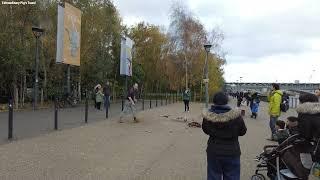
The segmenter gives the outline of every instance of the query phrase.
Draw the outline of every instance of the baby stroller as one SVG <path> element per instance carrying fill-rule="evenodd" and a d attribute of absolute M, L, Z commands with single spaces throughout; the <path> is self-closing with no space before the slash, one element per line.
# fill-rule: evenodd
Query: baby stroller
<path fill-rule="evenodd" d="M 309 175 L 312 163 L 311 156 L 312 149 L 314 149 L 312 144 L 299 136 L 300 135 L 293 135 L 288 138 L 283 142 L 279 145 L 268 145 L 263 148 L 263 152 L 255 159 L 258 163 L 255 173 L 251 178 L 253 180 L 266 180 L 265 176 L 260 172 L 266 171 L 268 177 L 272 180 L 291 180 L 308 179 L 308 175 Z M 303 163 L 300 157 L 300 153 L 309 154 L 311 158 L 306 158 Z"/>

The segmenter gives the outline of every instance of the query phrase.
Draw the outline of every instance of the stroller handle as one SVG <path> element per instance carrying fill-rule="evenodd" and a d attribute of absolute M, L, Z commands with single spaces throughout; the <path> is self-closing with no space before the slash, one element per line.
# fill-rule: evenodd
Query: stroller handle
<path fill-rule="evenodd" d="M 266 145 L 266 147 L 265 145 L 263 149 L 264 151 L 265 152 L 268 150 L 266 149 L 278 147 L 278 145 Z"/>

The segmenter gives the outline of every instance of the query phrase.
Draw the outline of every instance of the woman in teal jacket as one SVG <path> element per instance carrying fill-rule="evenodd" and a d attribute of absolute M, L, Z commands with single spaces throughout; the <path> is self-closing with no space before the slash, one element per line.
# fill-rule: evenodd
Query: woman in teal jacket
<path fill-rule="evenodd" d="M 100 110 L 102 102 L 104 101 L 104 95 L 102 91 L 102 88 L 100 87 L 96 94 L 96 97 L 97 109 Z"/>

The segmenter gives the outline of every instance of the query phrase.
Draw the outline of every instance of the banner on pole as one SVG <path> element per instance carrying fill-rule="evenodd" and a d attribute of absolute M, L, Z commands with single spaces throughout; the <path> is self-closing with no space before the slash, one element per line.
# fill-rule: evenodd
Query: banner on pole
<path fill-rule="evenodd" d="M 63 63 L 73 65 L 80 66 L 80 51 L 81 29 L 81 11 L 78 9 L 67 3 L 65 3 L 65 7 L 63 8 L 62 6 L 58 5 L 58 14 L 57 37 L 57 43 L 56 62 L 59 63 Z"/>
<path fill-rule="evenodd" d="M 120 75 L 123 75 L 132 76 L 132 52 L 133 42 L 130 38 L 126 37 L 122 37 L 121 40 L 121 47 L 120 64 Z"/>

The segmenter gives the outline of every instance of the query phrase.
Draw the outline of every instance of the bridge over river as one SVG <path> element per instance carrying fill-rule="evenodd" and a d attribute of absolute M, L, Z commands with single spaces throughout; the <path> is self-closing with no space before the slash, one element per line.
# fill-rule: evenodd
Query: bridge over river
<path fill-rule="evenodd" d="M 242 82 L 244 83 L 234 82 L 229 82 L 225 84 L 225 88 L 230 91 L 238 91 L 251 90 L 261 92 L 265 92 L 272 87 L 272 83 L 248 83 Z M 320 83 L 279 83 L 281 91 L 282 90 L 291 91 L 295 91 L 314 92 L 315 89 L 319 89 L 320 87 Z"/>

